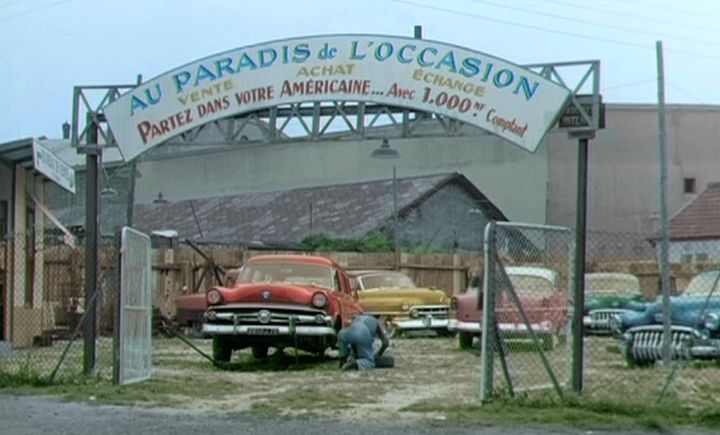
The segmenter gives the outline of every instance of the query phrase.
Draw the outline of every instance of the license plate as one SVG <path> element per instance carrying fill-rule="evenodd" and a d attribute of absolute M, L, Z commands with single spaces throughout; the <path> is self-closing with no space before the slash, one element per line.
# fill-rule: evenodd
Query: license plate
<path fill-rule="evenodd" d="M 278 335 L 279 333 L 279 329 L 275 328 L 265 327 L 252 327 L 247 329 L 247 333 L 250 335 Z"/>
<path fill-rule="evenodd" d="M 430 327 L 432 323 L 432 321 L 431 317 L 425 317 L 423 320 L 423 325 L 426 327 Z"/>

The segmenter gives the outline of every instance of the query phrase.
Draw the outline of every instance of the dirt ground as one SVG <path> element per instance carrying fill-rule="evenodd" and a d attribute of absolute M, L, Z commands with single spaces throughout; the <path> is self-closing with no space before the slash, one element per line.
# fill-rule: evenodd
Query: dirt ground
<path fill-rule="evenodd" d="M 397 367 L 366 372 L 341 372 L 335 350 L 322 357 L 301 354 L 296 356 L 290 348 L 262 363 L 252 360 L 249 349 L 235 353 L 232 366 L 222 371 L 179 339 L 160 339 L 155 342 L 153 379 L 159 387 L 169 390 L 157 405 L 234 414 L 249 411 L 294 417 L 327 418 L 335 420 L 408 424 L 457 418 L 451 411 L 480 404 L 480 354 L 477 349 L 459 350 L 457 338 L 437 337 L 431 334 L 394 338 L 389 352 L 395 357 Z M 666 396 L 700 409 L 710 403 L 720 403 L 715 391 L 720 375 L 717 365 L 685 367 L 679 370 L 667 370 L 659 366 L 647 369 L 628 369 L 613 337 L 586 338 L 584 365 L 584 396 L 626 404 L 632 401 L 647 405 L 657 401 L 668 380 L 672 379 Z M 507 368 L 515 393 L 547 396 L 557 400 L 557 393 L 538 354 L 522 348 L 511 348 L 506 355 Z M 570 348 L 568 343 L 561 343 L 545 354 L 557 384 L 565 392 L 570 390 Z M 495 393 L 506 394 L 509 384 L 504 378 L 501 364 L 495 363 Z M 211 351 L 211 340 L 196 339 L 191 342 L 209 355 Z"/>
<path fill-rule="evenodd" d="M 398 423 L 432 419 L 444 420 L 442 412 L 429 412 L 425 409 L 439 404 L 446 405 L 477 403 L 479 387 L 479 355 L 477 351 L 459 351 L 456 339 L 437 337 L 428 334 L 394 339 L 388 353 L 395 357 L 397 367 L 390 369 L 379 369 L 369 372 L 343 372 L 339 370 L 335 351 L 329 351 L 325 359 L 302 354 L 297 365 L 293 351 L 288 349 L 281 358 L 289 365 L 279 368 L 269 363 L 265 370 L 262 364 L 248 362 L 244 368 L 242 362 L 228 370 L 213 369 L 212 364 L 178 339 L 156 342 L 154 379 L 173 382 L 180 378 L 202 380 L 205 384 L 232 383 L 233 389 L 222 388 L 222 394 L 209 394 L 196 397 L 185 397 L 180 390 L 176 406 L 180 405 L 191 409 L 227 412 L 265 411 L 284 415 L 326 417 L 348 421 L 390 421 Z M 210 353 L 210 340 L 192 340 L 201 349 Z M 250 361 L 249 350 L 244 350 L 234 356 L 235 361 Z M 412 405 L 422 408 L 418 413 L 406 409 Z"/>

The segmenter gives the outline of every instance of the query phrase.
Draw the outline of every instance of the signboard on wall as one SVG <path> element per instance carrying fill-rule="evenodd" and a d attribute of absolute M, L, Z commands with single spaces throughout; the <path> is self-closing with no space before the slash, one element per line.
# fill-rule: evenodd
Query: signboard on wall
<path fill-rule="evenodd" d="M 75 172 L 73 168 L 67 164 L 46 147 L 42 145 L 37 141 L 33 139 L 33 163 L 36 170 L 41 173 L 64 189 L 74 194 L 76 193 L 75 182 Z"/>
<path fill-rule="evenodd" d="M 325 35 L 281 40 L 240 48 L 211 56 L 174 69 L 136 87 L 106 107 L 104 111 L 119 147 L 127 161 L 180 133 L 214 120 L 278 105 L 319 101 L 359 101 L 390 105 L 436 113 L 480 127 L 533 152 L 556 121 L 570 96 L 569 90 L 521 66 L 474 50 L 429 40 L 379 35 Z"/>

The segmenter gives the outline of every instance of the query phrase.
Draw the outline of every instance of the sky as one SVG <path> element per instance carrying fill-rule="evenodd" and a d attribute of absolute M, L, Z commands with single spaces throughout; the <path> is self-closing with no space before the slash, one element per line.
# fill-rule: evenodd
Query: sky
<path fill-rule="evenodd" d="M 720 86 L 716 85 L 720 62 L 720 1 L 712 0 L 487 0 L 171 0 L 0 0 L 0 143 L 30 137 L 60 138 L 63 123 L 71 120 L 74 86 L 134 84 L 140 74 L 145 81 L 185 64 L 224 51 L 274 40 L 311 35 L 367 33 L 412 37 L 415 26 L 422 26 L 422 38 L 465 47 L 521 65 L 600 60 L 600 90 L 604 103 L 658 103 L 657 41 L 661 41 L 666 103 L 720 105 Z"/>

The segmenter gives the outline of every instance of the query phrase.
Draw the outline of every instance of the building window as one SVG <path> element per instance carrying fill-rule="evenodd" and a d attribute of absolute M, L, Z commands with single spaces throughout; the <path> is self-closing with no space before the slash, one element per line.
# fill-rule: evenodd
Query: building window
<path fill-rule="evenodd" d="M 684 178 L 684 193 L 687 194 L 692 194 L 696 192 L 696 179 L 692 177 L 687 177 L 689 178 Z"/>

